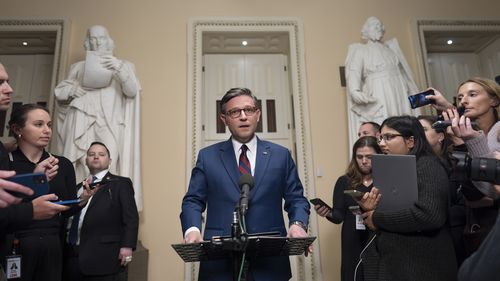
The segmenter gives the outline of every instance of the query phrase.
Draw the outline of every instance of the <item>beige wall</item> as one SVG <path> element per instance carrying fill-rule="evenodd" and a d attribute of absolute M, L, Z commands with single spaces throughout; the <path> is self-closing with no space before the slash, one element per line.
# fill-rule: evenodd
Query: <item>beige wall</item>
<path fill-rule="evenodd" d="M 416 71 L 415 57 L 409 21 L 416 18 L 498 18 L 500 1 L 482 0 L 471 1 L 459 0 L 422 0 L 418 1 L 362 0 L 272 0 L 185 0 L 181 1 L 155 0 L 132 1 L 128 0 L 113 1 L 93 0 L 80 1 L 62 0 L 18 0 L 3 2 L 0 14 L 1 18 L 30 17 L 65 17 L 71 21 L 70 43 L 68 57 L 68 65 L 82 59 L 84 55 L 82 44 L 85 31 L 90 25 L 101 24 L 108 28 L 117 46 L 114 54 L 135 63 L 143 87 L 142 100 L 142 145 L 144 210 L 141 215 L 140 238 L 150 251 L 149 280 L 183 280 L 183 263 L 169 245 L 182 241 L 179 219 L 180 203 L 187 184 L 185 180 L 186 114 L 186 47 L 188 18 L 198 16 L 225 17 L 260 17 L 269 16 L 298 17 L 304 21 L 305 52 L 313 149 L 314 168 L 321 168 L 324 176 L 316 179 L 316 189 L 319 196 L 330 202 L 334 180 L 343 173 L 347 159 L 346 99 L 339 81 L 338 67 L 344 64 L 348 44 L 359 41 L 361 25 L 368 16 L 376 15 L 384 22 L 387 32 L 385 38 L 397 37 L 415 73 Z M 320 219 L 320 239 L 324 280 L 339 280 L 340 254 L 340 227 Z"/>

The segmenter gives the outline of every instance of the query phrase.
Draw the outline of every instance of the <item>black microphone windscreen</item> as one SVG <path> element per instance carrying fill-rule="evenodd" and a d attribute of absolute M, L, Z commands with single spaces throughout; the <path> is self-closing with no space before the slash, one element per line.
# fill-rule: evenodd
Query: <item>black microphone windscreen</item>
<path fill-rule="evenodd" d="M 253 177 L 247 174 L 244 174 L 240 176 L 239 181 L 239 186 L 240 188 L 244 185 L 246 184 L 250 186 L 250 190 L 252 188 L 254 184 Z"/>

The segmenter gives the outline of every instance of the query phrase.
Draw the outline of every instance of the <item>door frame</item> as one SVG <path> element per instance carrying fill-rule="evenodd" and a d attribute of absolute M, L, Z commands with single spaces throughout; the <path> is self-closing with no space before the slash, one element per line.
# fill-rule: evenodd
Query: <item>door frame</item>
<path fill-rule="evenodd" d="M 56 85 L 63 80 L 66 74 L 66 64 L 69 45 L 70 21 L 64 18 L 0 18 L 0 32 L 24 32 L 28 31 L 33 32 L 45 32 L 49 31 L 56 32 L 56 40 L 54 48 L 54 56 L 50 92 L 53 93 Z M 55 98 L 53 94 L 50 94 L 47 106 L 54 120 Z M 51 145 L 56 139 L 57 138 L 52 138 Z"/>
<path fill-rule="evenodd" d="M 416 59 L 420 84 L 419 84 L 420 88 L 425 89 L 430 85 L 430 76 L 428 64 L 427 50 L 426 46 L 425 35 L 425 31 L 496 31 L 500 32 L 500 20 L 496 19 L 432 19 L 416 19 L 412 21 L 412 31 L 414 47 L 416 51 L 417 61 Z"/>
<path fill-rule="evenodd" d="M 289 36 L 290 54 L 290 89 L 292 94 L 295 131 L 296 160 L 298 172 L 304 187 L 304 196 L 309 197 L 314 196 L 315 192 L 309 112 L 304 50 L 303 22 L 298 18 L 280 17 L 272 17 L 258 18 L 248 17 L 236 18 L 196 17 L 189 19 L 188 25 L 187 48 L 188 69 L 187 78 L 187 136 L 188 144 L 186 148 L 186 182 L 189 182 L 191 171 L 195 164 L 198 151 L 202 148 L 202 94 L 202 85 L 203 47 L 202 36 L 204 32 L 230 32 L 247 31 L 270 32 L 287 32 Z M 316 244 L 314 253 L 310 259 L 297 258 L 296 271 L 296 280 L 322 280 L 320 266 L 320 255 L 319 246 Z M 197 268 L 190 263 L 185 265 L 185 280 L 197 280 Z M 309 234 L 317 237 L 318 231 L 316 216 L 310 216 Z"/>

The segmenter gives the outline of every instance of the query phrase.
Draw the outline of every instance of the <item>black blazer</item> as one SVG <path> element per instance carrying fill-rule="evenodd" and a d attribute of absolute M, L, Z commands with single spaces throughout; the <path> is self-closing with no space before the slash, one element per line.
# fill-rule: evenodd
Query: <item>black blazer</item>
<path fill-rule="evenodd" d="M 135 249 L 138 235 L 138 224 L 139 218 L 134 196 L 133 184 L 129 178 L 121 177 L 108 173 L 102 180 L 103 184 L 93 197 L 88 208 L 83 221 L 80 234 L 79 261 L 81 272 L 86 275 L 105 275 L 118 273 L 120 269 L 119 251 L 121 247 L 127 247 Z"/>

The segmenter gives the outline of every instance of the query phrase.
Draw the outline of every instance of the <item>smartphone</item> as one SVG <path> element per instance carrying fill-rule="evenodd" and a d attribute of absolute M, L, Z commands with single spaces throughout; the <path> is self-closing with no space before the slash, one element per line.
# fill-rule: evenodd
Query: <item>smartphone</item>
<path fill-rule="evenodd" d="M 34 192 L 33 196 L 29 196 L 23 193 L 8 191 L 13 195 L 20 198 L 25 198 L 30 197 L 34 198 L 38 197 L 42 195 L 48 194 L 49 190 L 48 180 L 44 173 L 29 173 L 27 174 L 20 174 L 6 179 L 6 180 L 17 183 L 26 187 L 31 188 Z"/>
<path fill-rule="evenodd" d="M 430 89 L 430 90 L 413 95 L 408 97 L 410 104 L 411 108 L 413 109 L 426 105 L 435 103 L 434 100 L 429 100 L 425 98 L 426 96 L 431 95 L 435 95 L 434 90 Z"/>
<path fill-rule="evenodd" d="M 353 205 L 355 206 L 350 206 L 348 207 L 349 211 L 352 211 L 350 212 L 354 215 L 361 215 L 362 213 L 362 212 L 359 206 L 357 205 Z"/>
<path fill-rule="evenodd" d="M 104 183 L 102 182 L 93 182 L 95 183 L 90 183 L 89 186 L 90 190 L 91 190 L 95 189 L 98 185 L 102 185 Z"/>
<path fill-rule="evenodd" d="M 353 197 L 361 197 L 366 193 L 361 191 L 349 189 L 348 190 L 344 190 L 344 194 L 349 195 Z"/>
<path fill-rule="evenodd" d="M 322 207 L 324 206 L 328 208 L 329 209 L 333 209 L 330 206 L 321 199 L 319 198 L 314 198 L 309 200 L 313 205 L 320 205 Z"/>
<path fill-rule="evenodd" d="M 62 205 L 73 205 L 78 204 L 80 203 L 80 199 L 72 199 L 70 200 L 55 201 L 51 202 L 57 204 Z"/>

